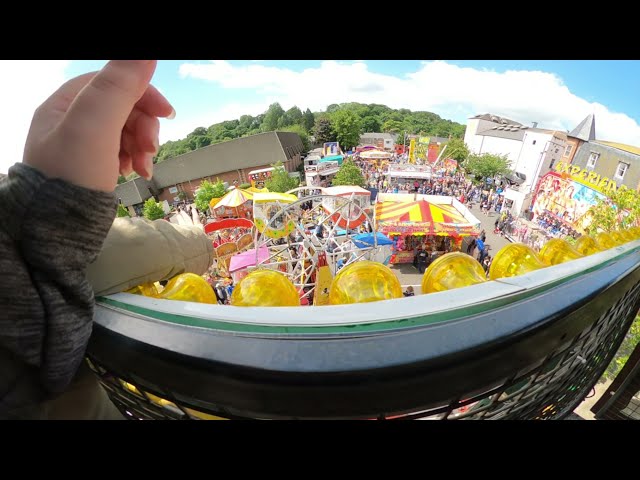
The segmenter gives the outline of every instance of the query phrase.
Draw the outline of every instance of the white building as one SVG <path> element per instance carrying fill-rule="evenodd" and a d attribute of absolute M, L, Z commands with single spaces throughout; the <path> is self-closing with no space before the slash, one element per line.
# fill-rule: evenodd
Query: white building
<path fill-rule="evenodd" d="M 487 153 L 505 155 L 511 162 L 511 169 L 517 174 L 512 179 L 514 183 L 504 191 L 505 199 L 513 214 L 518 215 L 524 211 L 529 206 L 539 178 L 551 169 L 562 158 L 567 142 L 567 134 L 559 131 L 538 128 L 535 122 L 532 127 L 527 126 L 515 121 L 489 114 L 484 114 L 469 118 L 464 140 L 472 154 L 480 154 Z"/>

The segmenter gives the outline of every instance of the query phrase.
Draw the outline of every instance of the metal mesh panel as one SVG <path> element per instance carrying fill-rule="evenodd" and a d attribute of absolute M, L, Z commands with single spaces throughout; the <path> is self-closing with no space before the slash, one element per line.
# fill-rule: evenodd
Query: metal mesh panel
<path fill-rule="evenodd" d="M 395 412 L 381 413 L 377 419 L 447 419 L 495 420 L 502 419 L 560 419 L 566 417 L 585 396 L 598 379 L 611 359 L 626 332 L 640 298 L 640 284 L 636 284 L 592 323 L 572 339 L 568 339 L 563 346 L 548 356 L 533 369 L 519 373 L 500 385 L 482 393 L 475 392 L 452 400 L 446 405 L 417 412 Z M 185 398 L 177 392 L 163 391 L 159 388 L 146 390 L 138 385 L 133 375 L 114 375 L 93 359 L 89 358 L 89 365 L 99 376 L 111 399 L 126 417 L 136 419 L 167 419 L 242 418 L 242 413 L 200 402 L 196 399 Z M 627 418 L 640 418 L 640 399 L 638 394 L 621 413 Z"/>

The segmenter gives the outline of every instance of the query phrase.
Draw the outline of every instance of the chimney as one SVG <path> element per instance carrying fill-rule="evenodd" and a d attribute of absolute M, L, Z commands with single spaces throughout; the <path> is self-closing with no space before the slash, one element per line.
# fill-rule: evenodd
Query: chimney
<path fill-rule="evenodd" d="M 532 122 L 533 128 L 537 128 L 538 122 Z"/>

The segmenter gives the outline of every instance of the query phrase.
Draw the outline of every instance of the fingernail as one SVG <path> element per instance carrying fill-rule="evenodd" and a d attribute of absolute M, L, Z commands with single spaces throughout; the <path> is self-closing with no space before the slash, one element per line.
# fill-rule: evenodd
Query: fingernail
<path fill-rule="evenodd" d="M 175 118 L 176 117 L 176 113 L 175 109 L 172 108 L 172 112 L 166 117 L 166 119 L 171 120 Z"/>
<path fill-rule="evenodd" d="M 149 154 L 146 156 L 145 163 L 145 170 L 147 175 L 144 178 L 149 181 L 152 178 L 153 174 L 153 155 Z"/>

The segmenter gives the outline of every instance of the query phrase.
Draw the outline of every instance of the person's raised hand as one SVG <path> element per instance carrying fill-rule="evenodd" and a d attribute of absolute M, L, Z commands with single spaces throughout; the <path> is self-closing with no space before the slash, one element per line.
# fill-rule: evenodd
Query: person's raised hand
<path fill-rule="evenodd" d="M 23 162 L 39 170 L 50 178 L 59 178 L 86 188 L 108 192 L 113 192 L 117 183 L 118 174 L 127 175 L 134 171 L 146 178 L 151 178 L 153 166 L 152 159 L 158 149 L 159 117 L 173 118 L 175 111 L 163 95 L 149 83 L 156 68 L 157 61 L 109 61 L 102 70 L 82 75 L 70 80 L 63 85 L 36 110 L 26 142 Z"/>

